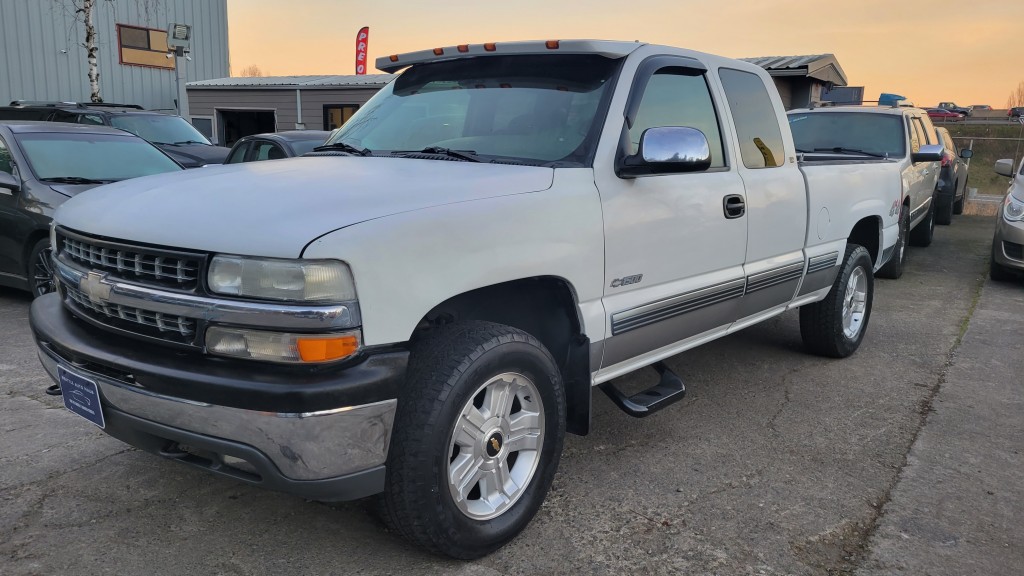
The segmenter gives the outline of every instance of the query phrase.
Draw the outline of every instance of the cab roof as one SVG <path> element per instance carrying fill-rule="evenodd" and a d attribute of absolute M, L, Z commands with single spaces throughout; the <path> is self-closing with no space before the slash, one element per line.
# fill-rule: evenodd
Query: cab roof
<path fill-rule="evenodd" d="M 393 73 L 411 65 L 470 57 L 483 56 L 546 54 L 552 53 L 565 54 L 594 54 L 612 58 L 624 57 L 645 44 L 640 42 L 593 40 L 535 40 L 473 44 L 464 44 L 381 57 L 376 60 L 376 67 L 384 72 Z"/>

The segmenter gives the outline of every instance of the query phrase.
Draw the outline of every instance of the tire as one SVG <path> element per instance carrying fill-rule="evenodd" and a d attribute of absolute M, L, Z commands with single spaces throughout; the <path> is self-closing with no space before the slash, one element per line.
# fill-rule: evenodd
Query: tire
<path fill-rule="evenodd" d="M 495 323 L 473 321 L 431 329 L 414 343 L 408 371 L 407 386 L 400 396 L 388 457 L 386 485 L 381 500 L 382 515 L 390 528 L 415 544 L 433 552 L 464 560 L 479 558 L 501 547 L 523 530 L 541 506 L 557 470 L 566 427 L 565 393 L 556 361 L 536 338 L 520 330 Z M 534 448 L 508 449 L 518 439 L 511 436 L 517 422 L 531 431 L 520 438 Z M 450 478 L 461 473 L 466 480 L 460 489 Z M 493 488 L 498 483 L 504 487 L 500 494 Z"/>
<path fill-rule="evenodd" d="M 909 209 L 904 205 L 901 209 L 899 236 L 893 254 L 890 259 L 876 274 L 877 277 L 889 279 L 897 279 L 902 276 L 906 263 L 908 254 L 907 245 L 907 240 L 909 224 Z"/>
<path fill-rule="evenodd" d="M 935 209 L 935 224 L 943 225 L 947 225 L 951 224 L 954 209 L 953 208 L 953 200 L 951 197 L 948 203 L 944 202 L 937 205 Z"/>
<path fill-rule="evenodd" d="M 928 247 L 932 242 L 934 232 L 935 220 L 935 200 L 934 196 L 929 206 L 927 214 L 924 220 L 919 223 L 909 234 L 910 245 L 917 247 Z"/>
<path fill-rule="evenodd" d="M 50 258 L 51 250 L 48 238 L 37 241 L 29 253 L 27 264 L 26 276 L 32 297 L 36 298 L 51 292 L 55 291 L 52 263 Z"/>
<path fill-rule="evenodd" d="M 833 358 L 844 358 L 854 353 L 860 345 L 868 326 L 873 299 L 872 261 L 867 250 L 859 245 L 848 245 L 842 265 L 832 288 L 824 300 L 800 307 L 800 321 L 801 337 L 806 348 L 812 353 Z"/>
<path fill-rule="evenodd" d="M 953 202 L 953 215 L 960 215 L 963 213 L 965 200 L 967 192 L 967 180 L 964 181 L 963 187 L 963 191 L 961 196 Z"/>
<path fill-rule="evenodd" d="M 1005 282 L 1016 280 L 1016 275 L 1008 268 L 997 263 L 995 258 L 996 250 L 996 241 L 994 240 L 993 242 L 990 265 L 989 275 L 992 281 Z"/>

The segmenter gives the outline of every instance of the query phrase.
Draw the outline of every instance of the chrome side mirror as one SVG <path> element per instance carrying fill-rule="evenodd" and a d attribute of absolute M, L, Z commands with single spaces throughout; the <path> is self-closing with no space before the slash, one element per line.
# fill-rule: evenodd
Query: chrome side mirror
<path fill-rule="evenodd" d="M 711 154 L 708 140 L 700 130 L 687 127 L 654 127 L 646 130 L 642 133 L 637 154 L 624 157 L 616 167 L 616 175 L 627 178 L 639 176 L 702 171 L 707 170 L 711 164 Z"/>
<path fill-rule="evenodd" d="M 941 145 L 925 145 L 920 147 L 919 151 L 912 154 L 911 159 L 913 163 L 939 161 L 941 161 L 944 151 L 944 147 Z"/>
<path fill-rule="evenodd" d="M 1014 176 L 1013 163 L 1013 159 L 1001 159 L 995 162 L 994 168 L 995 172 L 999 175 L 1012 178 Z"/>

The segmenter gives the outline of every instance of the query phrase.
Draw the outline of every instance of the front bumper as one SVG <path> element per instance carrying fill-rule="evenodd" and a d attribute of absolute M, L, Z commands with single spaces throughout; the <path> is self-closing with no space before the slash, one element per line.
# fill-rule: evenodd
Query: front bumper
<path fill-rule="evenodd" d="M 34 300 L 31 310 L 31 323 L 43 366 L 56 382 L 58 363 L 96 382 L 110 435 L 147 451 L 251 483 L 320 500 L 346 500 L 371 495 L 382 490 L 398 389 L 404 379 L 407 351 L 393 351 L 367 355 L 358 364 L 343 368 L 297 369 L 240 361 L 230 361 L 176 350 L 98 331 L 70 314 L 55 293 Z"/>
<path fill-rule="evenodd" d="M 1009 222 L 1002 216 L 1002 206 L 998 215 L 993 242 L 993 258 L 996 263 L 1005 267 L 1024 271 L 1024 222 Z"/>

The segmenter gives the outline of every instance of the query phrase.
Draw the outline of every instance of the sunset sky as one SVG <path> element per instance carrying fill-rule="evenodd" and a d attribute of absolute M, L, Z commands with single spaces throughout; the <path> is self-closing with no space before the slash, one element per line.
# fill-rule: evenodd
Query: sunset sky
<path fill-rule="evenodd" d="M 370 73 L 377 72 L 371 64 L 379 56 L 440 46 L 508 40 L 589 38 L 642 41 L 683 47 L 733 57 L 835 53 L 852 86 L 866 86 L 865 99 L 875 99 L 880 91 L 901 93 L 921 107 L 952 100 L 961 105 L 982 104 L 1003 108 L 1010 92 L 1024 77 L 1024 0 L 975 0 L 967 3 L 944 0 L 863 0 L 859 2 L 810 2 L 806 0 L 723 0 L 716 2 L 686 0 L 589 0 L 585 2 L 560 2 L 556 0 L 529 0 L 498 2 L 455 0 L 431 2 L 359 2 L 347 0 L 228 0 L 231 68 L 236 75 L 245 66 L 258 65 L 265 75 L 354 74 L 354 38 L 359 27 L 370 26 Z"/>

